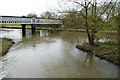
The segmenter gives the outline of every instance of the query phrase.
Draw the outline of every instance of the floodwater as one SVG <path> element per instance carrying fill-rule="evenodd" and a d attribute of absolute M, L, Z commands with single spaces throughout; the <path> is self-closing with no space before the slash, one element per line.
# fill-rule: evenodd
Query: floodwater
<path fill-rule="evenodd" d="M 0 74 L 0 78 L 6 77 L 7 78 L 117 78 L 118 76 L 118 69 L 119 67 L 113 64 L 94 56 L 93 54 L 87 53 L 77 49 L 76 48 L 75 46 L 77 42 L 81 43 L 87 40 L 86 34 L 82 32 L 66 32 L 52 31 L 54 32 L 48 31 L 37 31 L 36 35 L 31 35 L 31 34 L 30 30 L 27 30 L 27 32 L 26 36 L 22 37 L 22 31 L 18 29 L 3 29 L 0 33 L 1 34 L 0 37 L 4 37 L 11 38 L 17 43 L 13 45 L 6 56 L 0 58 L 1 62 L 0 68 L 1 72 Z"/>

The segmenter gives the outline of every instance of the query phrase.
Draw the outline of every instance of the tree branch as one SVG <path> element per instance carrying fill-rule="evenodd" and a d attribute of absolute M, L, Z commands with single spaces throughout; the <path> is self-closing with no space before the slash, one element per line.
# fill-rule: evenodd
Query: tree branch
<path fill-rule="evenodd" d="M 99 16 L 97 19 L 97 20 L 100 19 L 101 16 L 106 12 L 110 5 L 113 0 L 111 0 L 108 5 L 104 10 Z"/>

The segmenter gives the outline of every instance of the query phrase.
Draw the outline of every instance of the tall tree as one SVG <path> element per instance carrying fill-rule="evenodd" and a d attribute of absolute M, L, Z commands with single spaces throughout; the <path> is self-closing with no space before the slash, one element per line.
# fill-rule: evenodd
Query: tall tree
<path fill-rule="evenodd" d="M 94 45 L 95 41 L 95 37 L 97 36 L 95 36 L 98 31 L 103 29 L 104 27 L 102 24 L 106 23 L 104 19 L 105 19 L 105 17 L 107 18 L 109 15 L 107 15 L 107 17 L 106 16 L 107 11 L 111 10 L 110 9 L 110 7 L 114 8 L 113 6 L 115 5 L 117 1 L 112 2 L 114 1 L 112 0 L 100 2 L 102 1 L 98 1 L 97 3 L 97 0 L 82 0 L 84 1 L 78 0 L 69 0 L 67 1 L 72 2 L 76 4 L 78 5 L 76 6 L 80 6 L 81 9 L 78 10 L 79 14 L 80 14 L 84 17 L 81 19 L 85 20 L 83 21 L 85 28 L 83 29 L 85 29 L 88 36 L 88 40 L 90 44 L 90 45 Z M 108 13 L 112 13 L 114 12 L 110 12 Z"/>

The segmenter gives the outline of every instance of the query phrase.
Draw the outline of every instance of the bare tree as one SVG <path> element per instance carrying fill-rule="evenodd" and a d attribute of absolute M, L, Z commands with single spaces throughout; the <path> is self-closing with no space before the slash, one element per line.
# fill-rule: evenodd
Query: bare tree
<path fill-rule="evenodd" d="M 83 21 L 85 26 L 84 30 L 85 29 L 88 36 L 88 40 L 90 45 L 94 45 L 95 41 L 95 36 L 96 38 L 95 34 L 101 29 L 102 29 L 102 28 L 100 24 L 101 24 L 105 21 L 102 21 L 106 18 L 104 18 L 106 15 L 107 11 L 109 11 L 111 6 L 111 8 L 115 8 L 112 6 L 116 5 L 117 1 L 117 0 L 116 1 L 110 0 L 107 1 L 103 0 L 105 1 L 90 0 L 66 0 L 69 2 L 75 3 L 77 7 L 78 5 L 80 9 L 75 10 L 78 11 L 79 15 L 80 13 L 80 17 L 82 14 L 83 18 L 81 18 L 85 21 Z M 114 12 L 109 12 L 109 14 L 112 13 Z M 107 15 L 107 17 L 109 16 L 111 15 Z M 74 9 L 74 6 L 73 7 Z"/>

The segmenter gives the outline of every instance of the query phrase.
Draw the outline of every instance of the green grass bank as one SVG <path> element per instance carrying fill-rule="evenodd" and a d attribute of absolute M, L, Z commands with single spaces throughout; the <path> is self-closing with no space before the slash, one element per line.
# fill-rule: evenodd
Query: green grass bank
<path fill-rule="evenodd" d="M 113 42 L 114 41 L 109 41 L 107 42 L 99 42 L 95 43 L 95 46 L 91 46 L 87 43 L 81 44 L 77 44 L 76 47 L 77 48 L 84 51 L 93 53 L 94 54 L 100 58 L 100 59 L 104 59 L 115 64 L 119 65 L 120 63 L 119 62 L 120 56 L 118 50 L 118 44 Z"/>
<path fill-rule="evenodd" d="M 7 38 L 0 38 L 0 56 L 2 56 L 6 55 L 10 48 L 15 42 L 12 41 L 14 40 Z"/>

